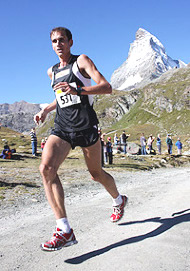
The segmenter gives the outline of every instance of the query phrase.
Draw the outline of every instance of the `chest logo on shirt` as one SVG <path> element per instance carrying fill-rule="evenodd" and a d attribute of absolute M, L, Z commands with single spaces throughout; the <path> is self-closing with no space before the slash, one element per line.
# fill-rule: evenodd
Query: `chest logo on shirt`
<path fill-rule="evenodd" d="M 81 103 L 81 101 L 80 96 L 69 94 L 65 94 L 61 89 L 57 89 L 59 90 L 56 90 L 55 95 L 56 95 L 56 99 L 60 107 L 63 108 L 71 106 L 75 104 L 77 104 Z M 71 85 L 71 86 L 76 88 L 76 83 L 74 82 L 69 84 Z"/>
<path fill-rule="evenodd" d="M 70 69 L 65 69 L 67 70 L 63 70 L 57 73 L 56 72 L 55 79 L 57 79 L 63 77 L 69 74 L 70 73 Z"/>

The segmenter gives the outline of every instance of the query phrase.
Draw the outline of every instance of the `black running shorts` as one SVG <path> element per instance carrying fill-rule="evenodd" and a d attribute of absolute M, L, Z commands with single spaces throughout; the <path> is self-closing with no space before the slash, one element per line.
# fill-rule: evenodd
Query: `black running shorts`
<path fill-rule="evenodd" d="M 99 137 L 97 125 L 93 127 L 82 131 L 72 132 L 66 132 L 62 131 L 58 128 L 56 128 L 52 129 L 51 134 L 51 135 L 55 135 L 71 144 L 72 149 L 73 149 L 77 146 L 84 147 L 88 147 L 94 144 L 98 141 Z"/>

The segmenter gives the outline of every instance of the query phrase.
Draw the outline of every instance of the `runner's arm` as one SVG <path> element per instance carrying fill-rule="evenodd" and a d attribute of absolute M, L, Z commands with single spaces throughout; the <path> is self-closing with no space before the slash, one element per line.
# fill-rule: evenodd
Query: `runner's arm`
<path fill-rule="evenodd" d="M 91 59 L 87 56 L 83 54 L 79 56 L 77 60 L 78 65 L 81 72 L 84 76 L 92 78 L 97 85 L 86 87 L 82 87 L 83 90 L 82 95 L 97 94 L 111 94 L 112 92 L 112 88 L 111 86 L 101 73 L 100 73 Z"/>
<path fill-rule="evenodd" d="M 91 78 L 95 81 L 96 85 L 94 86 L 82 87 L 82 91 L 81 93 L 82 95 L 101 94 L 108 94 L 112 93 L 112 88 L 111 86 L 104 77 L 97 69 L 92 60 L 85 55 L 80 55 L 77 60 L 77 63 L 79 68 L 82 75 L 89 79 Z M 65 82 L 60 82 L 54 86 L 54 91 L 60 88 L 63 92 L 68 93 L 75 95 L 77 95 L 76 89 L 70 86 L 69 83 Z"/>
<path fill-rule="evenodd" d="M 52 103 L 47 106 L 34 116 L 34 120 L 38 125 L 41 120 L 42 124 L 44 122 L 46 118 L 48 113 L 56 109 L 56 98 Z"/>
<path fill-rule="evenodd" d="M 48 113 L 56 109 L 56 98 L 52 103 L 47 106 L 34 116 L 34 120 L 38 125 L 41 120 L 42 124 L 45 120 Z M 52 67 L 50 67 L 47 72 L 49 77 L 50 77 L 51 80 L 52 78 Z"/>

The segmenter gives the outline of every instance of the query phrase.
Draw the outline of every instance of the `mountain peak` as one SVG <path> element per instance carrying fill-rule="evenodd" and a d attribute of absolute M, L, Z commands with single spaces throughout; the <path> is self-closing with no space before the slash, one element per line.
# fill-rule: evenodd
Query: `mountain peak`
<path fill-rule="evenodd" d="M 139 28 L 136 33 L 136 40 L 139 39 L 143 38 L 148 35 L 151 35 L 148 31 L 142 28 Z"/>
<path fill-rule="evenodd" d="M 169 70 L 174 68 L 178 68 L 186 66 L 186 64 L 178 60 L 174 60 L 166 54 L 165 48 L 159 39 L 143 28 L 139 28 L 136 33 L 136 38 L 133 43 L 131 43 L 129 52 L 127 60 L 112 74 L 111 80 L 111 84 L 114 89 L 123 90 L 130 90 L 135 88 L 140 87 L 149 83 L 154 79 L 160 77 L 164 73 Z"/>

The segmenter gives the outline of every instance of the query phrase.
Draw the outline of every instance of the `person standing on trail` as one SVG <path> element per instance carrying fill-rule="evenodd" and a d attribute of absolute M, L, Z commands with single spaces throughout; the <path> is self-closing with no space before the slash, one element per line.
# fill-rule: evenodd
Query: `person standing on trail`
<path fill-rule="evenodd" d="M 148 139 L 147 141 L 147 145 L 149 149 L 150 153 L 153 149 L 153 145 L 152 147 L 155 137 L 154 138 L 152 134 L 151 134 Z"/>
<path fill-rule="evenodd" d="M 108 155 L 106 145 L 106 139 L 105 138 L 106 134 L 104 132 L 101 136 L 101 142 L 103 154 L 102 161 L 103 161 L 102 166 L 105 166 L 105 164 L 108 164 Z"/>
<path fill-rule="evenodd" d="M 127 140 L 130 135 L 131 134 L 126 134 L 124 130 L 123 133 L 121 135 L 121 143 L 123 144 L 124 148 L 124 154 L 128 153 L 127 152 Z"/>
<path fill-rule="evenodd" d="M 43 151 L 45 144 L 45 139 L 42 139 L 41 142 L 41 151 Z"/>
<path fill-rule="evenodd" d="M 178 155 L 182 155 L 182 143 L 179 137 L 177 141 L 175 144 L 177 147 Z"/>
<path fill-rule="evenodd" d="M 156 142 L 157 147 L 158 151 L 158 154 L 161 155 L 161 136 L 162 135 L 158 134 Z"/>
<path fill-rule="evenodd" d="M 111 141 L 111 137 L 108 137 L 107 140 L 106 147 L 108 158 L 109 164 L 112 164 L 113 162 L 113 151 L 112 153 L 113 146 Z"/>
<path fill-rule="evenodd" d="M 147 154 L 146 151 L 146 140 L 144 134 L 145 133 L 142 133 L 140 139 L 141 149 L 141 153 L 142 155 L 146 155 Z"/>
<path fill-rule="evenodd" d="M 35 156 L 36 156 L 37 152 L 37 138 L 35 130 L 35 128 L 32 128 L 30 133 L 31 139 L 32 151 L 32 155 Z"/>
<path fill-rule="evenodd" d="M 117 133 L 115 133 L 114 138 L 114 145 L 116 145 L 116 147 L 119 143 L 119 140 L 120 142 L 118 135 L 117 137 Z"/>
<path fill-rule="evenodd" d="M 170 134 L 168 134 L 166 140 L 167 147 L 168 151 L 168 154 L 172 154 L 172 144 L 173 146 L 172 138 Z"/>
<path fill-rule="evenodd" d="M 56 108 L 56 114 L 54 123 L 54 127 L 44 147 L 40 169 L 47 198 L 56 218 L 56 230 L 51 239 L 41 245 L 42 250 L 46 250 L 51 251 L 61 249 L 62 247 L 71 245 L 77 243 L 73 230 L 69 224 L 66 212 L 64 200 L 64 191 L 61 182 L 57 173 L 59 166 L 63 163 L 70 151 L 77 146 L 81 146 L 87 166 L 93 180 L 102 184 L 113 199 L 113 212 L 110 218 L 112 222 L 116 222 L 121 219 L 124 213 L 124 208 L 127 202 L 127 196 L 119 194 L 113 177 L 102 169 L 101 160 L 101 144 L 98 133 L 98 120 L 95 112 L 93 108 L 93 94 L 110 94 L 112 90 L 111 86 L 97 69 L 91 59 L 85 55 L 73 55 L 70 50 L 73 44 L 72 34 L 68 29 L 61 27 L 53 29 L 50 34 L 53 49 L 59 58 L 59 63 L 48 69 L 48 74 L 51 80 L 56 99 L 33 117 L 36 123 L 44 122 L 48 113 Z M 95 81 L 96 85 L 91 86 L 91 78 Z"/>

